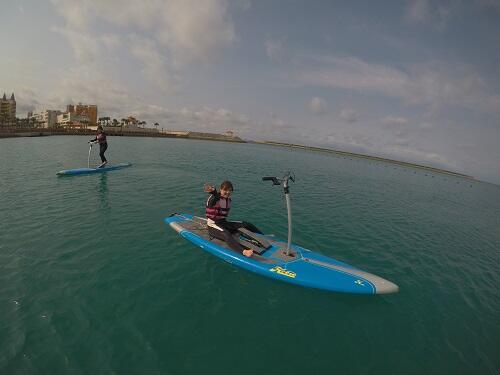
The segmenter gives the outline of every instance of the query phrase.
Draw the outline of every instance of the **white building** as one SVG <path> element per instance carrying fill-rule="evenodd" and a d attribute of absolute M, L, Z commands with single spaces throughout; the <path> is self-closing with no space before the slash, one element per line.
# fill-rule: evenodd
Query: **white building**
<path fill-rule="evenodd" d="M 28 116 L 28 120 L 30 120 L 34 119 L 36 122 L 38 127 L 47 128 L 51 128 L 56 127 L 57 123 L 57 118 L 61 113 L 60 111 L 56 110 L 45 110 L 40 113 L 36 113 L 31 115 L 32 116 Z"/>

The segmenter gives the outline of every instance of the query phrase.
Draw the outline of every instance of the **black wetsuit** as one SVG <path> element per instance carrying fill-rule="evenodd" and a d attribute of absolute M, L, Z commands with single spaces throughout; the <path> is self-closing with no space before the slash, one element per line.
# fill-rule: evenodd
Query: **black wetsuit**
<path fill-rule="evenodd" d="M 260 230 L 252 224 L 244 221 L 227 221 L 224 217 L 223 219 L 213 220 L 213 222 L 220 230 L 212 226 L 208 225 L 208 233 L 213 237 L 225 241 L 232 250 L 242 253 L 246 248 L 234 239 L 233 234 L 236 233 L 239 228 L 245 228 L 255 233 L 262 234 Z M 208 208 L 214 207 L 221 198 L 219 193 L 215 190 L 211 194 L 207 201 L 206 206 Z"/>
<path fill-rule="evenodd" d="M 99 156 L 100 156 L 102 163 L 107 162 L 107 158 L 106 160 L 104 153 L 106 152 L 108 146 L 105 133 L 104 131 L 96 135 L 96 136 L 91 142 L 99 141 L 100 151 Z"/>

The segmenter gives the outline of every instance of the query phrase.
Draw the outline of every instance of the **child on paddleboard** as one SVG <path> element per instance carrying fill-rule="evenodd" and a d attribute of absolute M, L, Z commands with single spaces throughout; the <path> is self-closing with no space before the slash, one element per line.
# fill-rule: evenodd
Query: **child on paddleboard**
<path fill-rule="evenodd" d="M 100 168 L 104 167 L 107 163 L 107 159 L 106 159 L 104 154 L 106 151 L 108 146 L 106 138 L 106 134 L 103 129 L 103 128 L 100 124 L 97 128 L 97 134 L 95 138 L 88 142 L 99 143 L 100 147 L 100 153 L 99 153 L 101 160 L 102 164 L 97 167 Z"/>
<path fill-rule="evenodd" d="M 233 184 L 229 181 L 223 181 L 220 187 L 219 193 L 212 184 L 205 184 L 204 191 L 211 194 L 206 202 L 206 212 L 208 231 L 212 237 L 225 241 L 231 249 L 241 253 L 247 257 L 253 256 L 253 250 L 244 248 L 241 244 L 236 241 L 232 235 L 240 228 L 244 228 L 256 233 L 262 234 L 262 232 L 252 224 L 246 222 L 226 221 L 231 205 L 231 195 L 233 191 Z"/>

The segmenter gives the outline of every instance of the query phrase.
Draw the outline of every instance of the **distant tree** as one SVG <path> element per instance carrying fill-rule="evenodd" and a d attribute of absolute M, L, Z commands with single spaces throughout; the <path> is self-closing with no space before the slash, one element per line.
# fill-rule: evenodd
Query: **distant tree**
<path fill-rule="evenodd" d="M 159 124 L 160 123 L 156 122 L 155 121 L 154 126 L 156 129 L 157 130 L 158 130 Z"/>

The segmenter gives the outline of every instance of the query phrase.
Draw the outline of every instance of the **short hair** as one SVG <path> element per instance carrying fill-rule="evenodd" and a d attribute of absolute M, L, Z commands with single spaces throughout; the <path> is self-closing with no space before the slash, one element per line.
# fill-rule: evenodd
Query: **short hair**
<path fill-rule="evenodd" d="M 229 190 L 233 191 L 233 186 L 231 182 L 227 180 L 221 183 L 220 189 Z"/>
<path fill-rule="evenodd" d="M 100 125 L 98 125 L 97 128 L 97 130 L 103 130 L 103 127 Z"/>

